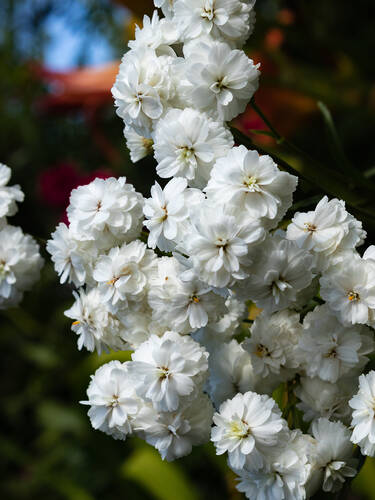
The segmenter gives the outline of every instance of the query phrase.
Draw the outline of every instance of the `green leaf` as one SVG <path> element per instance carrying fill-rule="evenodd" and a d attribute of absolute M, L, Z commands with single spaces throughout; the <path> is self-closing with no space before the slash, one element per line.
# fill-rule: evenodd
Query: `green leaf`
<path fill-rule="evenodd" d="M 375 459 L 371 458 L 367 458 L 363 467 L 357 477 L 352 481 L 351 486 L 353 491 L 361 494 L 365 495 L 367 500 L 375 500 L 374 478 L 375 476 Z"/>
<path fill-rule="evenodd" d="M 134 452 L 132 456 L 125 462 L 121 468 L 121 472 L 124 477 L 138 482 L 142 487 L 148 491 L 158 500 L 199 500 L 199 495 L 194 486 L 175 463 L 169 463 L 162 460 L 154 448 L 142 446 Z"/>
<path fill-rule="evenodd" d="M 260 135 L 264 135 L 270 137 L 275 138 L 274 134 L 271 132 L 263 130 L 255 129 L 250 129 L 249 132 L 255 134 Z"/>
<path fill-rule="evenodd" d="M 328 144 L 331 150 L 333 158 L 336 162 L 337 167 L 344 172 L 348 174 L 353 174 L 353 168 L 350 164 L 345 154 L 338 134 L 330 111 L 326 105 L 322 102 L 318 100 L 317 105 L 323 117 L 328 137 Z M 355 175 L 361 175 L 357 170 Z"/>
<path fill-rule="evenodd" d="M 286 387 L 286 385 L 285 383 L 281 383 L 274 391 L 273 390 L 272 397 L 278 405 L 280 409 L 283 407 L 283 400 Z"/>
<path fill-rule="evenodd" d="M 364 171 L 364 174 L 363 174 L 365 178 L 369 178 L 375 175 L 375 166 L 374 166 Z"/>

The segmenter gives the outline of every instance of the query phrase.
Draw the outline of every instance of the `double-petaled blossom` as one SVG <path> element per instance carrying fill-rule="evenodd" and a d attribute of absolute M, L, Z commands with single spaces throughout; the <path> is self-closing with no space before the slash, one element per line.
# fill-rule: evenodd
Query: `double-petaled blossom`
<path fill-rule="evenodd" d="M 72 319 L 79 349 L 133 351 L 129 362 L 112 361 L 95 372 L 88 389 L 89 417 L 93 427 L 122 440 L 132 433 L 157 449 L 163 460 L 174 460 L 190 453 L 193 446 L 213 441 L 217 454 L 228 454 L 228 463 L 238 477 L 237 489 L 252 500 L 305 500 L 320 490 L 335 492 L 356 473 L 351 442 L 359 445 L 363 454 L 375 455 L 375 373 L 360 376 L 374 348 L 375 304 L 375 246 L 358 251 L 366 236 L 361 223 L 348 212 L 342 200 L 322 198 L 313 211 L 292 213 L 297 180 L 268 156 L 234 143 L 229 122 L 243 112 L 258 87 L 260 68 L 240 49 L 255 26 L 254 0 L 154 0 L 155 7 L 162 10 L 144 19 L 122 61 L 112 92 L 133 163 L 154 155 L 154 171 L 159 177 L 145 199 L 125 178 L 97 180 L 72 192 L 68 211 L 69 225 L 60 224 L 46 245 L 61 281 L 77 287 L 74 304 L 65 314 Z M 36 248 L 15 229 L 0 229 L 0 305 L 7 305 L 29 274 L 19 263 L 29 262 L 27 247 L 38 263 Z M 0 167 L 0 222 L 14 210 L 21 193 L 6 186 L 9 176 L 6 167 Z M 152 158 L 138 168 L 152 165 Z M 300 424 L 301 417 L 312 426 Z"/>

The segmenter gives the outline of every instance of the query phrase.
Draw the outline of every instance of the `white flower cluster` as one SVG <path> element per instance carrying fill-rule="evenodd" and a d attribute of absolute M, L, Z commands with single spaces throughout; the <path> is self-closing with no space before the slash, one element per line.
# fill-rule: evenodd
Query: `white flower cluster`
<path fill-rule="evenodd" d="M 242 112 L 258 87 L 259 70 L 241 49 L 254 26 L 254 0 L 157 0 L 155 4 L 166 16 L 160 19 L 157 11 L 143 22 L 122 61 L 113 91 L 118 115 L 124 120 L 125 136 L 134 162 L 153 152 L 158 176 L 168 180 L 151 187 L 150 197 L 145 199 L 124 179 L 97 180 L 72 192 L 68 211 L 69 227 L 61 223 L 47 245 L 62 283 L 71 282 L 76 288 L 74 305 L 65 314 L 72 319 L 80 350 L 133 350 L 131 362 L 110 362 L 97 370 L 87 390 L 92 426 L 120 440 L 135 434 L 154 446 L 167 461 L 189 454 L 192 447 L 212 439 L 218 454 L 227 453 L 229 466 L 239 475 L 238 489 L 252 499 L 304 500 L 320 489 L 333 493 L 357 473 L 352 443 L 359 443 L 363 453 L 375 455 L 374 409 L 375 405 L 375 375 L 362 376 L 357 397 L 357 381 L 375 348 L 372 329 L 375 325 L 375 247 L 371 247 L 361 256 L 357 250 L 366 237 L 360 222 L 348 213 L 342 200 L 322 198 L 313 212 L 296 213 L 288 226 L 283 219 L 291 205 L 298 178 L 280 169 L 270 157 L 234 144 L 227 122 Z M 250 301 L 262 311 L 253 322 L 247 318 L 246 305 Z M 283 391 L 283 414 L 271 395 Z M 353 433 L 349 430 L 350 420 L 353 407 Z"/>
<path fill-rule="evenodd" d="M 21 302 L 24 292 L 30 289 L 39 278 L 41 269 L 43 265 L 43 260 L 40 254 L 38 245 L 30 235 L 24 234 L 21 228 L 10 225 L 7 221 L 7 217 L 15 215 L 18 211 L 17 202 L 22 202 L 24 199 L 24 194 L 19 185 L 9 186 L 7 185 L 11 177 L 11 169 L 4 164 L 0 164 L 0 309 L 6 309 L 17 305 Z"/>

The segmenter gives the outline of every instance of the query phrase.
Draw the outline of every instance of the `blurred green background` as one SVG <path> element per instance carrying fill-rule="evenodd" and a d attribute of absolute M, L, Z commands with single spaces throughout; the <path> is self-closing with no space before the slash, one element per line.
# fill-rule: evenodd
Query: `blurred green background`
<path fill-rule="evenodd" d="M 13 183 L 20 183 L 27 197 L 11 222 L 37 237 L 42 246 L 58 222 L 63 220 L 70 190 L 96 176 L 123 175 L 146 195 L 155 177 L 153 159 L 147 159 L 134 166 L 130 162 L 123 137 L 121 120 L 116 117 L 110 93 L 120 59 L 142 13 L 152 11 L 151 1 L 69 0 L 0 0 L 0 160 L 13 168 Z M 223 459 L 217 458 L 211 445 L 194 450 L 190 456 L 172 464 L 163 463 L 154 450 L 136 439 L 118 442 L 92 429 L 79 400 L 84 399 L 89 377 L 97 367 L 110 359 L 127 359 L 128 353 L 99 356 L 77 351 L 75 338 L 63 313 L 71 304 L 71 289 L 60 285 L 46 254 L 47 262 L 38 285 L 27 294 L 21 308 L 1 312 L 0 348 L 2 356 L 1 368 L 0 493 L 2 499 L 82 500 L 143 499 L 168 500 L 241 499 L 234 487 L 234 479 Z M 256 97 L 257 102 L 279 132 L 307 152 L 307 156 L 284 151 L 283 157 L 304 173 L 309 155 L 313 157 L 312 172 L 321 183 L 302 180 L 296 202 L 308 207 L 324 192 L 329 171 L 334 170 L 339 176 L 332 188 L 339 195 L 343 189 L 354 212 L 363 215 L 370 242 L 374 241 L 372 182 L 375 177 L 375 95 L 373 55 L 375 51 L 375 7 L 371 0 L 348 2 L 320 0 L 258 0 L 256 29 L 245 50 L 262 66 L 261 88 Z M 277 152 L 278 146 L 270 137 L 258 133 L 266 126 L 250 108 L 235 124 L 260 147 Z M 362 472 L 344 496 L 348 499 L 374 499 L 374 460 L 367 460 Z M 316 102 L 322 100 L 332 113 L 341 145 L 332 148 L 332 138 Z M 369 185 L 369 193 L 358 190 L 358 181 Z"/>

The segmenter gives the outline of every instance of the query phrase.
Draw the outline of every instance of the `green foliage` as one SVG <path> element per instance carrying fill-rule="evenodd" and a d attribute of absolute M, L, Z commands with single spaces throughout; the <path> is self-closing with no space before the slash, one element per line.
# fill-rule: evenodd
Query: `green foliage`
<path fill-rule="evenodd" d="M 124 477 L 132 479 L 140 484 L 153 495 L 156 500 L 175 500 L 177 492 L 179 500 L 199 500 L 199 494 L 187 478 L 184 473 L 177 464 L 165 462 L 161 461 L 158 453 L 153 448 L 140 446 L 122 466 L 121 471 Z"/>

